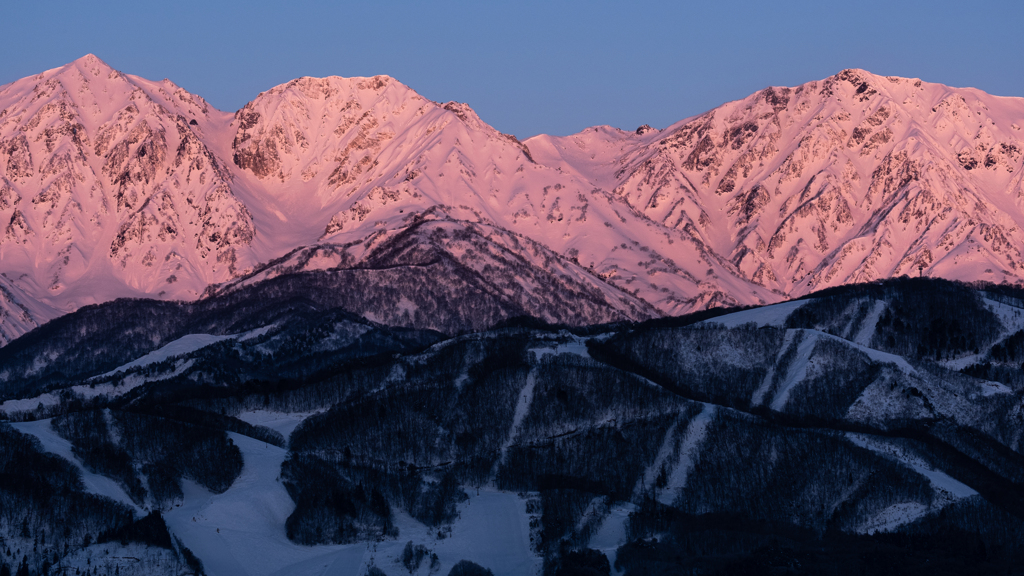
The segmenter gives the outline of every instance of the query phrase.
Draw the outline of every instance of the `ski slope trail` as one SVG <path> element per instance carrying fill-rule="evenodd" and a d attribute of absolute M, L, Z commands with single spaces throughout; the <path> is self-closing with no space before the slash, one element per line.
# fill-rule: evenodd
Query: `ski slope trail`
<path fill-rule="evenodd" d="M 678 462 L 669 475 L 666 487 L 658 493 L 657 500 L 663 504 L 668 505 L 672 504 L 685 487 L 689 474 L 696 462 L 699 451 L 707 435 L 707 430 L 716 413 L 716 406 L 707 403 L 704 408 L 688 425 L 680 443 Z"/>
<path fill-rule="evenodd" d="M 501 446 L 501 455 L 492 472 L 496 472 L 506 460 L 508 450 L 514 443 L 519 434 L 522 423 L 528 414 L 533 401 L 535 387 L 536 385 L 536 374 L 538 369 L 535 365 L 529 373 L 527 377 L 527 381 L 520 393 L 507 439 Z"/>
<path fill-rule="evenodd" d="M 810 358 L 818 339 L 817 333 L 809 331 L 804 331 L 804 338 L 798 345 L 796 356 L 790 365 L 787 373 L 770 405 L 773 411 L 781 411 L 785 406 L 794 387 L 806 378 Z"/>
<path fill-rule="evenodd" d="M 878 320 L 886 307 L 886 303 L 880 300 L 874 303 L 872 309 L 868 312 L 858 333 L 854 336 L 853 341 L 858 344 L 866 347 L 870 346 L 870 341 L 876 330 Z"/>
<path fill-rule="evenodd" d="M 338 574 L 364 574 L 369 566 L 377 565 L 390 575 L 401 571 L 400 557 L 406 543 L 422 544 L 439 556 L 442 573 L 446 573 L 460 560 L 467 559 L 489 568 L 498 576 L 536 575 L 542 562 L 531 550 L 529 518 L 524 500 L 513 493 L 482 489 L 460 505 L 458 518 L 448 538 L 437 540 L 437 529 L 429 527 L 394 509 L 399 537 L 391 541 L 337 545 L 302 546 L 288 540 L 284 525 L 295 506 L 278 476 L 287 454 L 285 450 L 245 436 L 229 433 L 230 438 L 241 450 L 244 461 L 243 473 L 225 493 L 214 494 L 191 482 L 185 482 L 183 503 L 164 513 L 168 528 L 202 561 L 208 576 L 322 576 Z"/>
<path fill-rule="evenodd" d="M 798 331 L 794 329 L 786 330 L 783 342 L 779 349 L 775 362 L 770 365 L 762 383 L 753 395 L 751 403 L 754 407 L 763 404 L 765 395 L 771 390 L 772 384 L 775 378 L 775 371 L 780 361 L 790 348 Z"/>
<path fill-rule="evenodd" d="M 633 491 L 633 496 L 634 500 L 641 498 L 644 492 L 655 484 L 657 476 L 661 468 L 673 453 L 676 442 L 676 431 L 681 419 L 675 419 L 666 432 L 663 440 L 655 459 L 652 463 L 645 471 L 643 475 L 638 481 Z"/>
<path fill-rule="evenodd" d="M 962 499 L 977 496 L 977 491 L 941 471 L 934 468 L 918 456 L 888 440 L 857 433 L 847 433 L 846 438 L 855 445 L 869 450 L 911 469 L 926 479 L 931 485 L 936 495 L 930 506 L 915 502 L 897 503 L 887 508 L 874 517 L 867 520 L 857 530 L 862 533 L 869 533 L 890 531 L 914 521 L 929 513 L 937 512 L 946 506 Z"/>
<path fill-rule="evenodd" d="M 108 498 L 128 506 L 135 510 L 137 514 L 143 514 L 144 510 L 134 503 L 124 490 L 111 478 L 89 471 L 79 459 L 74 455 L 71 443 L 59 435 L 51 426 L 51 419 L 14 423 L 9 424 L 20 432 L 33 436 L 39 440 L 44 450 L 61 457 L 73 464 L 79 469 L 85 489 L 91 493 Z"/>
<path fill-rule="evenodd" d="M 241 475 L 226 492 L 216 495 L 190 481 L 185 481 L 183 503 L 164 514 L 168 527 L 202 562 L 208 576 L 268 576 L 274 574 L 293 574 L 297 576 L 317 576 L 333 573 L 356 574 L 369 558 L 366 545 L 304 547 L 288 541 L 285 531 L 285 522 L 294 509 L 294 504 L 278 477 L 287 453 L 284 449 L 241 435 L 229 433 L 230 438 L 242 452 L 244 463 Z"/>
<path fill-rule="evenodd" d="M 619 503 L 612 506 L 600 527 L 593 536 L 587 546 L 600 551 L 607 557 L 612 568 L 611 573 L 617 576 L 623 574 L 623 570 L 617 570 L 615 566 L 618 549 L 628 542 L 627 524 L 631 513 L 637 509 L 636 505 L 629 503 Z"/>

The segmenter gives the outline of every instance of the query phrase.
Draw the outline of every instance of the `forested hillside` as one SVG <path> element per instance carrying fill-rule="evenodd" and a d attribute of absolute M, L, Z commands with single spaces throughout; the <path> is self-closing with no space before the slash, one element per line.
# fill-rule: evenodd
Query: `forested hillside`
<path fill-rule="evenodd" d="M 326 567 L 345 574 L 705 574 L 1020 573 L 1024 557 L 1024 290 L 907 278 L 836 288 L 779 305 L 574 328 L 521 317 L 462 334 L 390 327 L 351 313 L 319 287 L 331 276 L 285 274 L 191 305 L 124 299 L 51 321 L 0 349 L 0 437 L 0 563 L 13 573 L 314 574 Z"/>

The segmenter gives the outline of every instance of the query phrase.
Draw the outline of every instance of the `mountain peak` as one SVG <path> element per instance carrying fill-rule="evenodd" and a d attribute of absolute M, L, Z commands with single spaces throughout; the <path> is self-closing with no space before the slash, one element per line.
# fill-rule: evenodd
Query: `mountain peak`
<path fill-rule="evenodd" d="M 62 71 L 73 68 L 82 72 L 86 77 L 91 76 L 99 77 L 100 76 L 106 76 L 116 71 L 107 63 L 92 53 L 89 53 L 58 69 Z"/>
<path fill-rule="evenodd" d="M 891 84 L 932 84 L 924 82 L 919 78 L 877 74 L 868 70 L 857 68 L 847 68 L 830 77 L 842 80 L 853 79 L 858 79 L 863 82 L 876 83 L 880 83 L 885 82 Z"/>
<path fill-rule="evenodd" d="M 364 97 L 368 93 L 374 95 L 380 94 L 392 86 L 396 86 L 401 92 L 415 92 L 403 84 L 386 75 L 378 75 L 370 77 L 351 77 L 333 76 L 321 77 L 303 76 L 279 85 L 261 93 L 256 100 L 276 95 L 294 93 L 306 98 L 318 100 L 328 100 L 341 97 L 357 95 Z"/>
<path fill-rule="evenodd" d="M 843 93 L 852 93 L 865 99 L 880 91 L 885 92 L 898 86 L 920 88 L 923 83 L 918 79 L 905 78 L 894 76 L 881 76 L 862 69 L 845 69 L 821 82 L 823 94 L 830 95 L 833 88 L 840 87 Z"/>
<path fill-rule="evenodd" d="M 83 66 L 101 66 L 109 68 L 111 67 L 104 61 L 92 53 L 88 53 L 71 62 L 73 64 Z"/>

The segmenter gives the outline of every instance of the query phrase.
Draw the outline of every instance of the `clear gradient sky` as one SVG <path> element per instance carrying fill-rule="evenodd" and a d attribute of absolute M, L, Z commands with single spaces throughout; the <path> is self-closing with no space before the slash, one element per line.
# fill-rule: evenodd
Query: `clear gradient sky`
<path fill-rule="evenodd" d="M 997 95 L 1024 96 L 1024 3 L 1020 0 L 875 0 L 835 2 L 827 0 L 609 1 L 520 0 L 515 2 L 376 0 L 358 2 L 238 0 L 121 1 L 9 0 L 0 9 L 4 29 L 0 41 L 0 85 L 60 65 L 92 52 L 119 70 L 156 80 L 167 77 L 223 110 L 235 111 L 261 91 L 299 76 L 390 74 L 431 100 L 468 102 L 490 125 L 523 138 L 539 133 L 568 134 L 599 123 L 630 129 L 645 123 L 659 128 L 771 85 L 796 85 L 852 67 L 957 86 L 973 86 Z"/>

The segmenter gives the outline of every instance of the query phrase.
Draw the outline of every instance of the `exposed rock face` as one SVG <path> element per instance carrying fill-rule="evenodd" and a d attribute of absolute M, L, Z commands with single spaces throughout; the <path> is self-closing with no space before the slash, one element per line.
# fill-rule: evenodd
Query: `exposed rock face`
<path fill-rule="evenodd" d="M 37 324 L 83 305 L 125 296 L 189 299 L 257 278 L 270 269 L 306 270 L 365 266 L 379 245 L 419 224 L 417 218 L 440 218 L 480 241 L 437 243 L 461 265 L 470 263 L 492 288 L 517 292 L 554 270 L 546 251 L 568 264 L 574 281 L 601 294 L 602 319 L 681 313 L 710 306 L 765 303 L 840 284 L 908 274 L 1013 282 L 1021 281 L 1024 214 L 1020 205 L 1024 100 L 852 70 L 795 88 L 771 88 L 659 131 L 644 125 L 632 133 L 600 126 L 566 137 L 537 136 L 521 142 L 488 126 L 465 103 L 432 103 L 392 78 L 301 78 L 266 91 L 233 115 L 219 111 L 168 81 L 154 82 L 116 72 L 91 55 L 65 66 L 0 88 L 0 269 L 7 285 L 0 345 Z M 509 271 L 488 258 L 516 253 L 530 272 L 510 280 L 496 277 Z"/>
<path fill-rule="evenodd" d="M 667 136 L 639 151 L 621 171 L 615 192 L 637 210 L 664 226 L 686 231 L 712 251 L 731 261 L 744 278 L 792 296 L 835 285 L 907 274 L 1017 282 L 1022 278 L 1022 225 L 1020 169 L 1023 144 L 1018 123 L 1024 115 L 1024 100 L 992 97 L 972 89 L 957 90 L 909 79 L 880 77 L 858 70 L 847 70 L 831 78 L 794 88 L 770 88 L 666 130 Z M 706 214 L 718 214 L 713 223 Z"/>
<path fill-rule="evenodd" d="M 30 297 L 61 310 L 125 295 L 161 295 L 183 298 L 195 297 L 210 280 L 229 278 L 238 269 L 238 250 L 245 250 L 253 239 L 253 222 L 246 208 L 231 192 L 231 175 L 204 142 L 202 128 L 223 116 L 200 99 L 167 81 L 156 83 L 119 73 L 91 54 L 63 67 L 0 88 L 0 162 L 5 167 L 0 177 L 0 256 L 4 275 Z M 38 315 L 30 302 L 21 304 L 36 323 L 53 313 Z"/>

